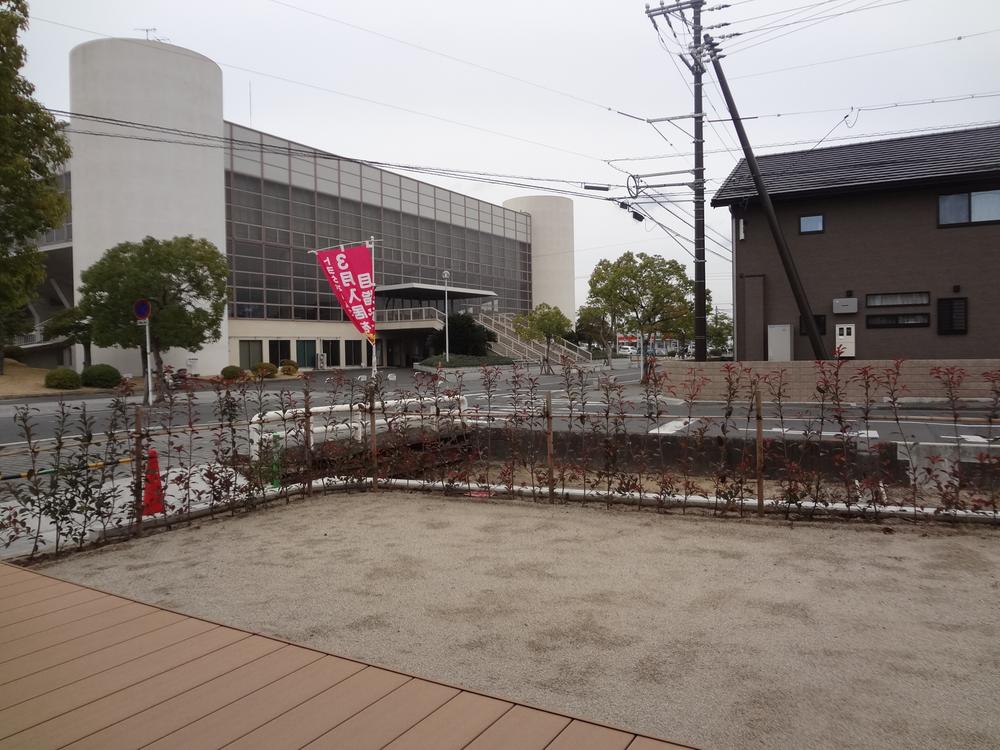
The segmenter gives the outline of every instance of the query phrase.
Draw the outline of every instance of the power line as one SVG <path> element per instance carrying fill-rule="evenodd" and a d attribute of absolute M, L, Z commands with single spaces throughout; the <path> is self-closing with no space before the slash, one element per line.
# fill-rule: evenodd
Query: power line
<path fill-rule="evenodd" d="M 831 141 L 854 140 L 926 132 L 942 132 L 984 126 L 991 126 L 1000 124 L 1000 120 L 987 120 L 982 121 L 955 123 L 945 125 L 866 133 L 830 138 Z M 609 163 L 635 161 L 648 161 L 682 157 L 690 157 L 692 153 L 680 153 L 678 154 L 660 154 L 644 156 L 621 157 L 605 160 Z M 760 149 L 813 144 L 815 140 L 801 140 L 762 144 L 754 147 Z M 707 149 L 705 154 L 722 153 L 732 149 Z"/>
<path fill-rule="evenodd" d="M 283 0 L 268 0 L 273 4 L 308 15 L 316 17 L 432 55 L 535 88 L 638 121 L 644 122 L 646 118 L 622 111 L 613 106 L 604 104 L 582 96 L 527 79 L 469 60 L 400 38 L 354 23 L 295 5 Z"/>
<path fill-rule="evenodd" d="M 762 32 L 767 33 L 808 22 L 808 26 L 794 31 L 800 31 L 823 22 L 852 14 L 891 6 L 911 1 L 909 0 L 892 0 L 878 4 L 878 0 L 874 0 L 872 3 L 859 7 L 824 16 L 811 16 L 786 23 L 770 24 L 745 32 L 734 32 L 734 36 L 751 37 L 750 41 L 754 41 L 752 35 Z M 746 46 L 741 46 L 739 41 L 730 47 L 730 53 L 747 49 L 767 41 L 772 41 L 787 34 L 781 34 L 765 40 L 761 40 Z M 847 0 L 852 3 L 855 0 Z"/>
<path fill-rule="evenodd" d="M 89 130 L 70 127 L 67 132 L 88 136 L 117 138 L 194 147 L 228 149 L 237 152 L 267 153 L 333 160 L 345 160 L 376 167 L 387 167 L 391 163 L 371 161 L 325 153 L 308 147 L 296 148 L 291 144 L 285 147 L 244 140 L 113 118 L 76 113 L 50 108 L 51 113 L 104 124 L 109 124 L 137 130 L 148 135 Z M 392 164 L 395 168 L 417 173 L 498 185 L 544 190 L 551 192 L 605 201 L 617 199 L 606 196 L 599 196 L 589 193 L 516 181 L 558 182 L 562 184 L 583 184 L 579 182 L 557 178 L 544 178 L 412 165 Z"/>
<path fill-rule="evenodd" d="M 269 79 L 351 99 L 465 128 L 567 154 L 596 161 L 604 161 L 597 157 L 569 149 L 476 125 L 386 102 L 359 95 L 258 70 L 234 64 L 216 61 L 220 66 Z M 104 38 L 116 38 L 110 35 L 77 26 L 32 15 L 31 20 L 47 23 Z M 121 41 L 145 45 L 141 42 L 133 42 L 133 40 L 121 39 Z M 166 48 L 158 48 L 164 51 L 177 54 L 174 50 Z"/>
<path fill-rule="evenodd" d="M 989 30 L 929 41 L 915 44 L 863 53 L 807 63 L 734 76 L 733 80 L 764 76 L 788 71 L 804 69 L 874 56 L 904 51 L 953 42 L 959 42 L 969 39 L 994 34 L 1000 32 L 1000 28 L 989 29 Z"/>

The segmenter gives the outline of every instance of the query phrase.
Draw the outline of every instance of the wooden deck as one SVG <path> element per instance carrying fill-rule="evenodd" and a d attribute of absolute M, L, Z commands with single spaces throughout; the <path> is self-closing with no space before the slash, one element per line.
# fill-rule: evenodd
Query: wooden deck
<path fill-rule="evenodd" d="M 395 672 L 107 594 L 10 565 L 0 565 L 0 748 L 185 748 L 311 748 L 469 750 L 661 750 L 684 747 Z"/>

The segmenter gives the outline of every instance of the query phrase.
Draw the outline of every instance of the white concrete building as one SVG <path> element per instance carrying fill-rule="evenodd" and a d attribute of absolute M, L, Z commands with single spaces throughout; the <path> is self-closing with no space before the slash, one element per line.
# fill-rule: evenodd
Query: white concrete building
<path fill-rule="evenodd" d="M 182 368 L 195 355 L 200 374 L 216 374 L 224 365 L 295 359 L 302 366 L 351 367 L 371 364 L 362 336 L 345 319 L 309 250 L 376 237 L 375 266 L 379 365 L 408 366 L 426 355 L 426 335 L 444 324 L 444 270 L 449 271 L 448 298 L 450 311 L 517 313 L 545 301 L 573 317 L 573 209 L 569 198 L 540 196 L 512 200 L 504 207 L 224 121 L 222 70 L 205 56 L 172 45 L 136 39 L 102 39 L 74 47 L 70 57 L 72 159 L 62 180 L 71 197 L 71 215 L 63 227 L 48 233 L 39 246 L 48 253 L 49 278 L 32 310 L 39 324 L 74 300 L 82 272 L 116 244 L 151 236 L 162 239 L 188 234 L 211 241 L 226 254 L 230 269 L 230 301 L 220 340 L 195 353 L 171 351 L 166 363 Z M 22 341 L 38 364 L 82 363 L 82 356 L 34 334 Z M 94 362 L 109 362 L 125 372 L 139 372 L 138 350 L 95 350 Z"/>

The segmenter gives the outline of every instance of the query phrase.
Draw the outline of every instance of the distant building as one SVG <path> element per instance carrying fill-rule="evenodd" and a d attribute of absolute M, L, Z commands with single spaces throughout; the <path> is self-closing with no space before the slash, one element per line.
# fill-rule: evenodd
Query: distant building
<path fill-rule="evenodd" d="M 227 363 L 250 367 L 261 361 L 297 360 L 302 367 L 342 367 L 370 365 L 370 347 L 344 316 L 309 250 L 374 238 L 379 365 L 407 366 L 427 355 L 427 334 L 443 326 L 445 287 L 442 271 L 449 270 L 448 305 L 450 312 L 519 313 L 541 302 L 560 305 L 573 316 L 573 204 L 568 198 L 516 198 L 507 208 L 222 120 L 222 72 L 213 61 L 189 50 L 145 39 L 103 39 L 76 46 L 70 54 L 71 140 L 73 155 L 62 182 L 71 199 L 71 217 L 39 243 L 47 258 L 48 277 L 31 311 L 40 327 L 20 341 L 35 364 L 79 364 L 81 357 L 59 342 L 42 341 L 40 326 L 46 319 L 74 303 L 82 272 L 119 242 L 190 234 L 208 239 L 226 254 L 230 266 L 229 303 L 221 340 L 196 353 L 198 371 L 214 375 Z M 140 371 L 137 351 L 95 350 L 94 362 L 108 362 L 127 372 Z M 184 368 L 190 353 L 171 351 L 166 363 Z M 539 281 L 533 267 L 545 268 L 545 280 Z"/>
<path fill-rule="evenodd" d="M 842 343 L 848 355 L 863 359 L 916 359 L 1000 357 L 1000 127 L 994 126 L 762 156 L 758 162 L 828 351 Z M 713 198 L 712 206 L 729 206 L 732 218 L 736 357 L 743 360 L 810 359 L 813 355 L 745 161 L 740 162 Z"/>

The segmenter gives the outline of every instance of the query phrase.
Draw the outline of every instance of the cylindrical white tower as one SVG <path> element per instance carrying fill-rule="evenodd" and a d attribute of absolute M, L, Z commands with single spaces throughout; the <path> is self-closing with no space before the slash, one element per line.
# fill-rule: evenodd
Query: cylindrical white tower
<path fill-rule="evenodd" d="M 100 258 L 106 250 L 121 242 L 140 240 L 146 236 L 165 239 L 188 234 L 209 240 L 225 253 L 224 149 L 156 142 L 189 139 L 180 134 L 173 137 L 118 123 L 99 122 L 73 115 L 71 122 L 71 159 L 74 285 L 77 297 L 81 272 Z M 89 115 L 223 137 L 223 97 L 221 69 L 213 61 L 187 49 L 152 41 L 128 39 L 101 39 L 76 46 L 70 54 L 70 103 L 74 115 Z M 187 356 L 196 356 L 200 373 L 217 374 L 228 362 L 228 329 L 224 321 L 221 338 L 193 355 L 174 349 L 165 356 L 166 364 L 184 368 Z M 94 360 L 111 363 L 126 372 L 139 373 L 139 356 L 136 350 L 95 350 Z"/>
<path fill-rule="evenodd" d="M 542 195 L 521 197 L 505 201 L 504 206 L 512 210 L 528 213 L 531 217 L 532 275 L 532 304 L 546 303 L 558 308 L 571 320 L 575 320 L 575 255 L 573 201 L 568 197 Z"/>

